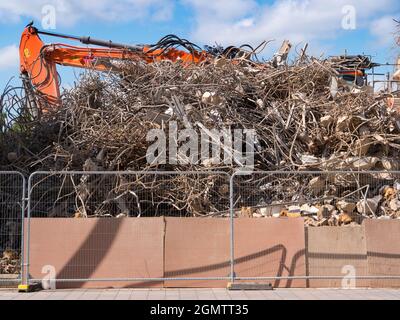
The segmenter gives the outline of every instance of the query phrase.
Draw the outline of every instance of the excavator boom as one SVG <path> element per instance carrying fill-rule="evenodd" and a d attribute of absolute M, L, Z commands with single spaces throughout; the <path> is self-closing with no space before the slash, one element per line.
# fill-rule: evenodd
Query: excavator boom
<path fill-rule="evenodd" d="M 28 25 L 22 34 L 20 44 L 20 70 L 26 91 L 31 95 L 35 90 L 41 97 L 40 102 L 35 102 L 33 95 L 28 100 L 36 104 L 35 108 L 42 112 L 60 105 L 60 84 L 57 69 L 57 65 L 90 69 L 101 71 L 117 71 L 115 66 L 110 62 L 113 60 L 119 60 L 142 61 L 146 63 L 152 63 L 156 61 L 169 60 L 173 62 L 180 61 L 185 64 L 194 63 L 199 63 L 207 59 L 207 54 L 203 51 L 196 50 L 189 46 L 189 52 L 177 49 L 172 46 L 164 48 L 156 45 L 128 45 L 115 43 L 111 41 L 107 41 L 95 39 L 88 37 L 78 37 L 37 30 L 32 25 Z M 72 40 L 78 41 L 84 44 L 100 46 L 105 48 L 81 47 L 73 46 L 60 43 L 46 45 L 40 38 L 40 34 Z"/>

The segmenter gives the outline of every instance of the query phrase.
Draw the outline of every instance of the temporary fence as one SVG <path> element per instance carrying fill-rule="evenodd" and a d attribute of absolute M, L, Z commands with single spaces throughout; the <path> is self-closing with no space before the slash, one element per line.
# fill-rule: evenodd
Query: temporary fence
<path fill-rule="evenodd" d="M 260 218 L 260 225 L 264 217 L 286 217 L 291 218 L 304 217 L 306 226 L 344 226 L 352 223 L 360 228 L 305 228 L 304 245 L 305 251 L 297 250 L 302 239 L 295 238 L 295 226 L 288 225 L 286 230 L 274 230 L 271 224 L 268 230 L 264 225 L 262 230 L 250 226 L 248 232 L 254 236 L 258 232 L 270 232 L 264 238 L 273 238 L 272 244 L 267 241 L 259 246 L 258 255 L 246 258 L 243 253 L 244 243 L 250 240 L 235 229 L 235 219 L 231 219 L 231 253 L 232 281 L 270 281 L 278 285 L 282 280 L 290 287 L 294 281 L 306 280 L 308 285 L 312 282 L 316 286 L 341 286 L 343 281 L 358 281 L 358 285 L 369 286 L 367 280 L 372 279 L 379 280 L 400 279 L 399 264 L 400 254 L 392 254 L 390 259 L 375 259 L 374 253 L 367 249 L 371 244 L 365 236 L 371 234 L 362 223 L 364 219 L 370 222 L 392 219 L 396 216 L 400 217 L 400 203 L 398 197 L 400 186 L 400 172 L 357 172 L 341 171 L 319 172 L 307 171 L 301 172 L 252 172 L 245 173 L 241 172 L 232 175 L 230 184 L 232 217 L 252 217 Z M 399 245 L 395 242 L 383 244 L 388 249 L 400 253 Z M 285 257 L 291 255 L 289 262 Z M 376 266 L 383 263 L 380 268 Z"/>
<path fill-rule="evenodd" d="M 26 180 L 19 172 L 0 172 L 1 193 L 0 248 L 2 253 L 0 281 L 12 281 L 27 284 L 48 281 L 72 287 L 89 283 L 105 282 L 111 286 L 172 286 L 254 281 L 271 283 L 275 286 L 339 286 L 357 280 L 359 286 L 369 286 L 371 280 L 400 282 L 400 257 L 399 242 L 393 240 L 388 250 L 380 250 L 373 222 L 394 220 L 400 217 L 400 172 L 351 172 L 347 171 L 323 172 L 238 172 L 232 175 L 222 172 L 209 171 L 195 172 L 101 172 L 35 172 Z M 313 226 L 339 226 L 353 224 L 355 228 L 313 228 Z"/>
<path fill-rule="evenodd" d="M 196 245 L 186 243 L 184 238 L 188 231 L 178 226 L 173 233 L 165 233 L 164 217 L 175 217 L 184 220 L 189 217 L 210 217 L 223 214 L 229 217 L 229 175 L 224 172 L 205 172 L 43 172 L 37 172 L 31 175 L 28 182 L 28 212 L 26 260 L 28 280 L 33 282 L 41 280 L 30 276 L 39 274 L 41 265 L 35 265 L 36 261 L 47 259 L 49 268 L 54 268 L 57 282 L 85 282 L 90 281 L 123 282 L 127 285 L 133 282 L 145 283 L 152 285 L 165 281 L 228 280 L 228 274 L 206 272 L 207 276 L 197 277 L 192 274 L 202 274 L 203 270 L 191 271 L 191 261 L 195 253 L 190 249 Z M 35 225 L 37 218 L 45 218 L 51 227 L 48 248 L 57 252 L 49 252 L 46 247 L 36 248 L 33 253 L 31 242 L 46 231 Z M 164 271 L 164 242 L 170 242 L 174 247 L 174 251 L 181 256 L 181 265 L 172 264 L 168 271 Z M 57 218 L 72 218 L 84 218 L 75 232 L 63 238 L 57 237 L 69 221 L 64 219 L 60 222 Z M 54 247 L 54 240 L 70 254 L 68 260 L 60 262 L 58 246 Z M 190 232 L 196 234 L 196 224 L 192 224 Z M 229 219 L 225 219 L 223 223 L 229 226 Z M 226 242 L 230 235 L 226 232 Z M 42 239 L 44 247 L 47 240 Z"/>
<path fill-rule="evenodd" d="M 3 172 L 0 172 L 0 259 L 0 286 L 21 281 L 20 275 L 22 260 L 21 261 L 22 243 L 22 221 L 24 212 L 25 182 L 25 178 L 21 173 L 15 172 Z"/>

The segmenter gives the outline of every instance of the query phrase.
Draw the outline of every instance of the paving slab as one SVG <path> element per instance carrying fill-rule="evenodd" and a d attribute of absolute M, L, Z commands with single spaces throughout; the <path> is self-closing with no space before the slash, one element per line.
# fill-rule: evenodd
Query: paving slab
<path fill-rule="evenodd" d="M 88 289 L 43 291 L 27 293 L 19 293 L 15 290 L 0 290 L 0 300 L 400 300 L 400 290 L 386 289 L 353 289 L 349 290 L 339 289 L 279 289 L 263 291 L 229 291 L 225 289 L 149 289 L 94 290 Z"/>

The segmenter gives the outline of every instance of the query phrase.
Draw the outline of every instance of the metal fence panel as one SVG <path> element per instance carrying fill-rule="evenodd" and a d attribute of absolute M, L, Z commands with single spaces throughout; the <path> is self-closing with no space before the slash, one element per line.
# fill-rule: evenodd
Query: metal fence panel
<path fill-rule="evenodd" d="M 69 260 L 64 262 L 61 270 L 56 270 L 56 282 L 117 281 L 165 281 L 207 279 L 211 280 L 228 279 L 228 274 L 213 276 L 212 272 L 204 274 L 187 272 L 185 265 L 192 257 L 190 246 L 180 248 L 183 257 L 179 268 L 174 268 L 164 275 L 159 270 L 144 272 L 138 271 L 138 267 L 134 254 L 151 254 L 152 248 L 140 248 L 140 242 L 143 237 L 164 237 L 162 229 L 157 236 L 157 228 L 149 230 L 145 224 L 153 218 L 156 224 L 166 216 L 178 218 L 224 216 L 227 228 L 226 239 L 229 253 L 229 176 L 225 172 L 206 172 L 38 172 L 31 175 L 28 182 L 28 228 L 27 233 L 28 241 L 27 254 L 28 274 L 39 275 L 40 269 L 34 270 L 35 255 L 44 255 L 48 247 L 55 244 L 46 244 L 38 250 L 32 250 L 32 238 L 46 241 L 39 233 L 34 224 L 41 219 L 47 219 L 47 223 L 52 224 L 53 228 L 49 229 L 49 239 L 57 239 L 57 230 L 65 237 L 64 242 L 59 242 L 60 248 L 51 254 L 56 257 L 63 250 L 68 250 L 66 243 L 84 242 Z M 80 219 L 80 224 L 90 229 L 90 234 L 81 239 L 78 233 L 67 235 L 61 229 L 75 219 Z M 120 249 L 129 256 L 123 262 L 129 265 L 122 267 L 122 261 L 109 262 L 111 256 Z M 30 276 L 30 281 L 38 281 L 41 279 Z M 133 222 L 136 227 L 127 226 L 126 222 Z M 143 258 L 143 264 L 145 259 L 157 259 L 157 253 L 154 257 Z M 74 224 L 75 231 L 79 229 L 78 224 Z M 124 240 L 138 242 L 127 244 Z M 226 262 L 229 270 L 229 254 Z M 107 270 L 104 265 L 107 259 Z M 197 239 L 185 239 L 193 241 Z"/>
<path fill-rule="evenodd" d="M 235 276 L 231 280 L 259 280 L 308 279 L 307 285 L 323 287 L 340 286 L 346 275 L 351 279 L 371 279 L 388 278 L 387 274 L 368 275 L 367 265 L 368 255 L 362 223 L 364 219 L 389 219 L 400 218 L 400 203 L 397 195 L 400 193 L 400 172 L 348 172 L 336 171 L 338 172 L 265 172 L 237 173 L 231 177 L 231 219 L 232 236 L 231 250 L 232 272 Z M 304 253 L 307 259 L 306 265 L 307 269 L 305 275 L 297 276 L 291 273 L 285 276 L 278 271 L 289 267 L 277 261 L 276 271 L 267 269 L 278 257 L 271 256 L 269 263 L 260 263 L 252 268 L 243 269 L 238 266 L 243 258 L 237 251 L 244 239 L 238 235 L 235 222 L 238 218 L 243 217 L 261 220 L 267 218 L 285 218 L 289 220 L 300 216 L 304 217 L 306 227 L 305 246 L 309 251 Z M 331 226 L 344 226 L 347 225 L 360 225 L 354 228 L 318 229 L 314 227 Z M 400 278 L 400 274 L 391 274 L 392 279 Z M 317 282 L 324 279 L 332 282 Z M 326 243 L 317 242 L 319 238 Z M 269 276 L 271 272 L 276 275 Z"/>
<path fill-rule="evenodd" d="M 393 219 L 400 215 L 400 172 L 265 172 L 237 173 L 232 176 L 222 172 L 201 172 L 39 172 L 32 174 L 28 182 L 28 209 L 26 270 L 31 282 L 40 281 L 42 274 L 31 262 L 40 256 L 50 260 L 59 255 L 70 255 L 69 259 L 56 268 L 56 281 L 63 283 L 108 282 L 133 282 L 145 285 L 190 286 L 201 281 L 210 286 L 219 281 L 273 281 L 274 285 L 289 286 L 298 280 L 307 281 L 307 286 L 338 287 L 347 276 L 347 280 L 400 279 L 393 266 L 388 273 L 375 268 L 372 275 L 367 265 L 380 263 L 367 249 L 363 220 Z M 304 233 L 303 220 L 294 218 L 302 215 L 306 229 L 302 240 L 291 235 L 275 233 L 272 221 L 287 221 L 287 227 L 293 230 L 300 230 L 299 224 L 292 221 L 301 221 L 301 229 L 296 235 Z M 358 226 L 354 228 L 334 228 L 329 231 L 317 227 L 354 224 Z M 35 224 L 41 219 L 47 219 L 48 230 L 38 230 Z M 143 246 L 141 240 L 157 239 L 151 247 Z M 16 234 L 22 237 L 23 233 L 20 228 L 17 232 L 5 232 L 10 239 Z M 69 253 L 66 244 L 75 242 L 75 253 Z M 157 256 L 167 264 L 157 269 Z M 305 271 L 297 272 L 296 263 L 300 262 Z M 394 257 L 392 253 L 387 260 L 392 267 Z M 291 256 L 291 264 L 283 260 L 283 256 Z M 191 217 L 214 218 L 206 219 L 191 221 Z M 211 231 L 212 237 L 204 236 L 204 230 Z M 64 232 L 64 228 L 75 231 L 69 235 Z M 278 238 L 279 245 L 269 247 Z M 256 248 L 255 252 L 246 252 L 247 248 Z M 244 223 L 240 222 L 240 217 L 249 219 Z M 23 210 L 22 195 L 19 208 Z M 33 244 L 32 237 L 40 241 Z M 368 282 L 357 282 L 368 286 Z M 275 229 L 284 230 L 281 225 Z M 22 245 L 20 240 L 15 247 Z M 255 239 L 262 239 L 259 244 Z"/>
<path fill-rule="evenodd" d="M 24 212 L 25 179 L 23 175 L 17 172 L 3 172 L 0 172 L 0 259 L 0 285 L 11 283 L 15 283 L 20 282 L 22 258 L 21 258 L 23 218 Z"/>

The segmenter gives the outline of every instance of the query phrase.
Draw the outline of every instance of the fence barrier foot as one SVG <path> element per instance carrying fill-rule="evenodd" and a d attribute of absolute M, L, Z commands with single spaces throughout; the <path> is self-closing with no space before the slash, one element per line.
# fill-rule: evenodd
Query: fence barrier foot
<path fill-rule="evenodd" d="M 267 284 L 255 283 L 228 283 L 227 289 L 232 291 L 249 290 L 247 291 L 254 290 L 273 290 L 273 287 L 271 283 Z"/>
<path fill-rule="evenodd" d="M 23 293 L 27 293 L 35 291 L 41 290 L 42 288 L 40 284 L 34 283 L 36 284 L 32 284 L 26 285 L 28 284 L 22 284 L 18 285 L 18 292 Z"/>
<path fill-rule="evenodd" d="M 22 293 L 24 292 L 26 293 L 31 291 L 30 288 L 30 286 L 29 285 L 25 285 L 21 284 L 22 285 L 18 285 L 18 292 Z"/>

